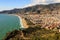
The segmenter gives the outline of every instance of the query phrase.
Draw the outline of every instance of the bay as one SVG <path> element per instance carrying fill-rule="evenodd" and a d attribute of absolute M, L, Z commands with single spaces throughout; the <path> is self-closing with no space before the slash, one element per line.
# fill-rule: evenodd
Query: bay
<path fill-rule="evenodd" d="M 6 14 L 0 14 L 0 40 L 1 40 L 7 35 L 5 34 L 14 30 L 19 30 L 20 26 L 21 28 L 20 22 L 20 18 L 19 20 L 18 16 Z"/>

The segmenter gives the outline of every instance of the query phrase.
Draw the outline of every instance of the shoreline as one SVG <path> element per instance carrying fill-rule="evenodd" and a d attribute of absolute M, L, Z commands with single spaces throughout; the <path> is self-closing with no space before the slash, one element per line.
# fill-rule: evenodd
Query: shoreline
<path fill-rule="evenodd" d="M 24 26 L 22 22 L 22 18 L 20 17 L 21 16 L 15 15 L 19 18 L 21 27 L 19 28 L 24 28 Z"/>
<path fill-rule="evenodd" d="M 10 14 L 8 15 L 13 15 L 18 17 L 19 18 L 21 27 L 19 28 L 28 28 L 28 27 L 27 23 L 25 19 L 16 14 Z"/>

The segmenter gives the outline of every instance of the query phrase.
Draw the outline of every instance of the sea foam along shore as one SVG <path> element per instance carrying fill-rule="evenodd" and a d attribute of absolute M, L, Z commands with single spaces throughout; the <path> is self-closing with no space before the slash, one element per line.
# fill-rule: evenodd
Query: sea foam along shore
<path fill-rule="evenodd" d="M 20 23 L 21 27 L 19 28 L 24 28 L 23 21 L 22 23 L 22 18 L 21 17 L 17 15 L 20 21 Z"/>
<path fill-rule="evenodd" d="M 29 27 L 26 20 L 20 16 L 18 14 L 17 16 L 19 17 L 21 25 L 21 28 L 25 28 L 24 29 Z"/>
<path fill-rule="evenodd" d="M 17 16 L 19 18 L 20 22 L 20 28 L 24 28 L 23 22 L 21 17 L 19 15 L 13 14 L 8 14 L 11 16 Z"/>

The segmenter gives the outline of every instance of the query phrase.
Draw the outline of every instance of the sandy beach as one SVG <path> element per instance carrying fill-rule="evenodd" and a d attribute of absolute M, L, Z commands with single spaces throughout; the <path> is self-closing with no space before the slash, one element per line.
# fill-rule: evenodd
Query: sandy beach
<path fill-rule="evenodd" d="M 20 23 L 21 27 L 19 28 L 28 28 L 28 26 L 26 20 L 20 16 L 15 14 L 9 14 L 11 15 L 18 16 L 19 20 L 20 18 Z"/>
<path fill-rule="evenodd" d="M 21 27 L 24 28 L 28 28 L 28 27 L 27 23 L 25 19 L 19 16 L 18 16 L 20 20 Z"/>

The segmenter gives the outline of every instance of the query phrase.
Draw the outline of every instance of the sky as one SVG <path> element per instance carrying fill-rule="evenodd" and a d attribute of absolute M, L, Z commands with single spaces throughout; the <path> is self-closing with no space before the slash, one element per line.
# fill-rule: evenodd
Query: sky
<path fill-rule="evenodd" d="M 22 8 L 35 5 L 40 4 L 45 4 L 56 3 L 60 3 L 60 0 L 0 0 L 0 11 L 4 10 L 8 10 L 16 8 Z"/>

